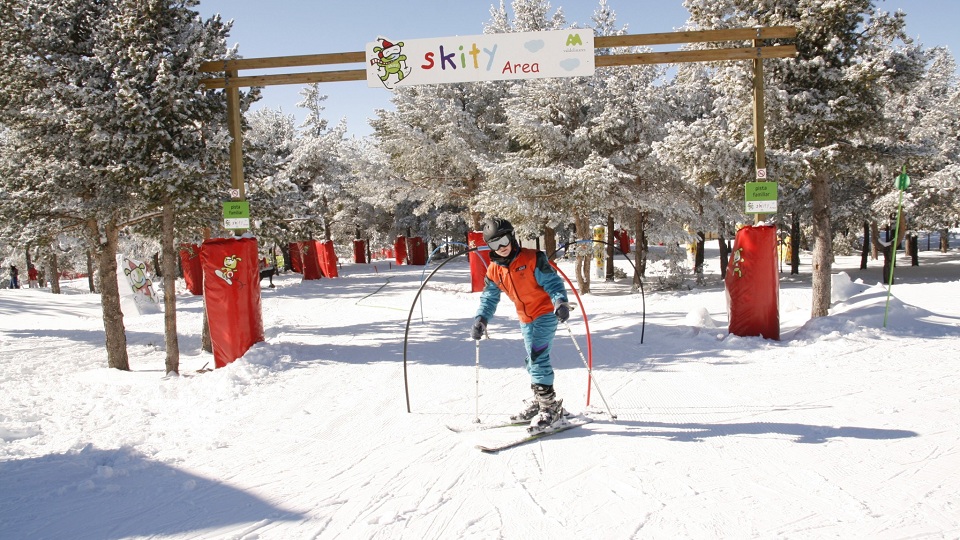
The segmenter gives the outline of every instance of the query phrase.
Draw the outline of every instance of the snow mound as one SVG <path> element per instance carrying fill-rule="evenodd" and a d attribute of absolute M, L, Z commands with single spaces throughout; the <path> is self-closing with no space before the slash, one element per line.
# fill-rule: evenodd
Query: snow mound
<path fill-rule="evenodd" d="M 718 327 L 716 321 L 711 316 L 705 307 L 699 307 L 692 310 L 686 315 L 685 324 L 686 324 L 695 328 L 714 329 Z"/>
<path fill-rule="evenodd" d="M 852 281 L 847 273 L 842 272 L 832 275 L 831 282 L 831 293 L 833 302 L 844 301 L 857 294 L 859 294 L 868 289 L 869 287 L 863 284 L 862 280 Z"/>
<path fill-rule="evenodd" d="M 835 303 L 831 308 L 828 316 L 811 319 L 798 330 L 797 337 L 801 339 L 813 339 L 830 335 L 842 336 L 866 330 L 872 333 L 883 333 L 912 336 L 930 336 L 943 337 L 960 335 L 960 328 L 946 319 L 924 309 L 904 303 L 893 292 L 881 284 L 868 287 L 860 282 L 851 282 L 846 274 L 834 275 L 833 291 Z"/>

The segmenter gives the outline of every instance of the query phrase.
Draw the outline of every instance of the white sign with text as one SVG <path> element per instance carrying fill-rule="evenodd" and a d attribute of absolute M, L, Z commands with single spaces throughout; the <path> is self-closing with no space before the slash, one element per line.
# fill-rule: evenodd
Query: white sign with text
<path fill-rule="evenodd" d="M 366 46 L 368 86 L 392 89 L 399 86 L 465 82 L 530 79 L 552 77 L 593 76 L 595 68 L 594 57 L 594 37 L 592 29 L 569 29 L 552 31 L 480 35 L 394 41 L 381 37 Z"/>

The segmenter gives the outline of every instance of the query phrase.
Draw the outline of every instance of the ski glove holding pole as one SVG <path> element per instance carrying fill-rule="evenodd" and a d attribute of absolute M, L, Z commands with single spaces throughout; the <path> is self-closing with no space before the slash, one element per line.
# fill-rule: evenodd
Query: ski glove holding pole
<path fill-rule="evenodd" d="M 562 302 L 557 305 L 555 312 L 556 316 L 561 323 L 565 322 L 568 320 L 570 313 L 570 304 L 566 302 Z"/>
<path fill-rule="evenodd" d="M 484 333 L 486 333 L 487 321 L 488 320 L 481 316 L 476 316 L 472 327 L 471 334 L 472 339 L 476 340 L 480 340 Z"/>

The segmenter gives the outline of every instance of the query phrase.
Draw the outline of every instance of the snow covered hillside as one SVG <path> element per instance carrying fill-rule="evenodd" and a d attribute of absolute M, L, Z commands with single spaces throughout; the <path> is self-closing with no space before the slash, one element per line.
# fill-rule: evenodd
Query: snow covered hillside
<path fill-rule="evenodd" d="M 514 437 L 520 427 L 456 433 L 446 427 L 492 423 L 517 410 L 530 391 L 515 314 L 504 303 L 480 346 L 480 373 L 468 329 L 479 299 L 469 292 L 469 269 L 462 257 L 440 269 L 413 310 L 408 342 L 410 414 L 404 401 L 403 331 L 425 268 L 343 264 L 341 278 L 306 282 L 291 274 L 276 277 L 277 289 L 263 289 L 265 340 L 227 368 L 197 374 L 213 357 L 200 350 L 202 300 L 187 293 L 178 297 L 183 377 L 164 379 L 162 314 L 126 318 L 132 373 L 106 369 L 99 299 L 78 282 L 56 297 L 45 290 L 1 290 L 0 299 L 0 537 L 14 539 L 228 538 L 232 539 L 369 538 L 857 538 L 960 538 L 960 261 L 956 249 L 947 254 L 923 252 L 919 268 L 899 263 L 884 329 L 887 288 L 879 284 L 879 261 L 860 272 L 857 258 L 837 260 L 831 316 L 810 320 L 809 266 L 798 276 L 781 276 L 781 342 L 728 335 L 725 293 L 716 282 L 692 290 L 646 293 L 646 327 L 641 326 L 644 301 L 621 283 L 600 283 L 581 301 L 589 319 L 596 388 L 590 394 L 594 423 L 498 454 L 482 454 L 473 445 Z M 587 370 L 563 325 L 555 346 L 558 394 L 572 412 L 587 410 Z M 588 352 L 580 309 L 572 317 L 572 336 Z"/>

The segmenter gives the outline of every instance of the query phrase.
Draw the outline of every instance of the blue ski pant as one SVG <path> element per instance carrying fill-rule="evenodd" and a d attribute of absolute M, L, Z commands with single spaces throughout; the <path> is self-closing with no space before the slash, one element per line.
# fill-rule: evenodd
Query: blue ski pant
<path fill-rule="evenodd" d="M 551 312 L 538 317 L 529 323 L 520 323 L 521 331 L 524 341 L 527 354 L 526 367 L 531 378 L 532 384 L 552 385 L 554 381 L 554 372 L 550 355 L 554 338 L 558 325 L 557 316 Z"/>

